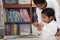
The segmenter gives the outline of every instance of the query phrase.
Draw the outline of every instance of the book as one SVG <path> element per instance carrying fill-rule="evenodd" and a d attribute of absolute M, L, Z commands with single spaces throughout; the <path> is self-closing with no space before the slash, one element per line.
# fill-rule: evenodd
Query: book
<path fill-rule="evenodd" d="M 28 13 L 26 9 L 20 9 L 22 10 L 25 22 L 30 22 L 30 19 Z"/>
<path fill-rule="evenodd" d="M 6 9 L 3 9 L 4 17 L 4 22 L 8 22 L 6 20 L 7 12 L 6 14 Z"/>
<path fill-rule="evenodd" d="M 30 4 L 31 2 L 31 0 L 18 0 L 18 4 Z"/>
<path fill-rule="evenodd" d="M 30 22 L 30 14 L 27 9 L 7 9 L 6 12 L 6 18 L 7 20 L 5 21 L 10 22 L 16 22 L 14 23 L 19 22 Z"/>
<path fill-rule="evenodd" d="M 7 35 L 8 25 L 5 24 L 5 35 Z"/>
<path fill-rule="evenodd" d="M 18 0 L 5 0 L 5 4 L 17 4 L 18 2 Z"/>
<path fill-rule="evenodd" d="M 17 17 L 18 19 L 16 12 L 15 8 L 14 10 L 13 8 L 13 22 L 17 22 Z"/>
<path fill-rule="evenodd" d="M 22 10 L 21 8 L 20 11 L 21 18 L 20 22 L 25 22 Z"/>
<path fill-rule="evenodd" d="M 20 35 L 20 24 L 17 24 L 17 35 Z"/>
<path fill-rule="evenodd" d="M 7 35 L 11 35 L 10 26 L 9 24 L 5 26 L 5 34 Z"/>
<path fill-rule="evenodd" d="M 20 9 L 17 9 L 16 12 L 17 17 L 17 21 L 20 22 L 21 18 L 20 11 Z"/>
<path fill-rule="evenodd" d="M 6 24 L 5 27 L 5 35 L 29 35 L 30 33 L 30 24 Z"/>
<path fill-rule="evenodd" d="M 14 9 L 8 9 L 7 16 L 7 21 L 9 22 L 13 22 L 13 11 L 12 10 Z"/>
<path fill-rule="evenodd" d="M 14 33 L 12 34 L 17 35 L 17 26 L 18 25 L 14 24 Z"/>

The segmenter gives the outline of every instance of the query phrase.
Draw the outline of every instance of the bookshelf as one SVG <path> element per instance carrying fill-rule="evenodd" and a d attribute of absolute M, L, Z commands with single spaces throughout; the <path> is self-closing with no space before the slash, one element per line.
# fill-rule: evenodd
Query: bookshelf
<path fill-rule="evenodd" d="M 32 24 L 32 5 L 31 4 L 5 4 L 4 0 L 3 0 L 4 4 L 3 4 L 3 7 L 4 7 L 6 14 L 6 17 L 8 13 L 7 12 L 10 9 L 14 10 L 15 8 L 16 10 L 19 9 L 20 10 L 20 9 L 27 9 L 28 12 L 28 14 L 30 18 L 30 21 L 29 22 L 8 22 L 8 21 L 4 22 L 6 29 L 5 30 L 6 32 L 5 32 L 5 35 L 14 35 L 14 33 L 13 30 L 16 30 L 16 28 L 13 28 L 13 27 L 16 27 L 17 26 L 18 28 L 17 28 L 18 31 L 17 32 L 18 32 L 18 34 L 15 33 L 15 35 L 21 35 L 21 29 L 23 32 L 22 34 L 25 34 L 24 31 L 28 29 L 28 30 L 31 30 L 29 31 L 30 33 L 26 33 L 26 34 L 31 34 L 32 32 L 31 24 Z M 10 28 L 12 29 L 12 32 L 11 31 Z M 22 30 L 24 28 L 25 30 Z M 6 19 L 7 20 L 7 18 Z M 7 11 L 6 11 L 7 10 Z M 26 11 L 26 10 L 25 10 Z M 25 26 L 26 26 L 26 27 Z M 12 28 L 13 28 L 13 29 Z M 27 28 L 27 29 L 26 28 Z M 29 28 L 29 29 L 28 29 Z M 16 32 L 16 31 L 15 32 Z M 13 32 L 13 33 L 12 32 Z"/>
<path fill-rule="evenodd" d="M 32 26 L 31 25 L 33 22 L 34 21 L 34 18 L 33 18 L 34 12 L 36 12 L 36 10 L 34 8 L 36 7 L 34 4 L 18 4 L 16 3 L 16 4 L 10 4 L 8 3 L 7 5 L 4 1 L 6 0 L 3 0 L 3 2 L 4 4 L 3 4 L 3 7 L 4 7 L 4 16 L 5 18 L 4 19 L 5 19 L 4 25 L 5 24 L 5 35 L 25 35 L 25 33 L 27 34 L 31 34 L 32 33 Z M 14 19 L 16 17 L 17 13 L 19 13 L 18 17 L 20 15 L 22 18 L 26 18 L 26 17 L 22 17 L 22 16 L 24 16 L 24 13 L 28 13 L 27 15 L 25 14 L 25 16 L 27 16 L 27 17 L 30 21 L 26 21 L 26 19 L 24 19 L 24 22 L 21 22 L 21 20 L 19 19 L 20 21 L 14 22 L 15 19 Z M 12 17 L 13 21 L 11 21 L 11 17 Z M 23 11 L 26 11 L 26 12 L 23 12 Z M 23 11 L 21 11 L 22 9 Z M 24 29 L 23 31 L 22 29 Z M 29 32 L 28 30 L 30 30 Z M 9 16 L 10 16 L 10 19 Z M 15 31 L 18 30 L 18 31 Z M 11 15 L 13 15 L 11 16 Z M 28 16 L 30 16 L 28 17 Z M 17 18 L 19 18 L 17 17 Z M 16 27 L 14 28 L 14 27 Z M 11 31 L 11 30 L 13 30 Z M 16 32 L 18 32 L 16 33 Z M 18 10 L 18 11 L 17 10 Z M 34 11 L 33 10 L 34 10 Z M 12 11 L 12 12 L 11 11 Z M 15 12 L 14 11 L 15 11 Z M 16 13 L 17 12 L 17 13 Z M 14 13 L 15 13 L 15 14 Z M 22 15 L 23 14 L 23 15 Z M 22 15 L 22 16 L 21 16 Z M 10 21 L 9 20 L 10 20 Z M 17 28 L 18 27 L 18 28 Z M 17 28 L 17 29 L 16 28 Z M 26 30 L 26 31 L 25 31 Z M 14 32 L 15 32 L 15 33 Z M 24 33 L 25 32 L 25 33 Z M 27 32 L 27 33 L 26 32 Z M 21 34 L 22 33 L 22 34 Z"/>

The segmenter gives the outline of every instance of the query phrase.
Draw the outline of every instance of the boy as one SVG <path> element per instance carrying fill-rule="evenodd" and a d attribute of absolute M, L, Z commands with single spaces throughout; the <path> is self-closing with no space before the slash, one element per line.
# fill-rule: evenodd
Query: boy
<path fill-rule="evenodd" d="M 42 24 L 40 23 L 43 22 L 42 19 L 41 13 L 44 8 L 53 8 L 55 11 L 55 15 L 58 26 L 59 30 L 60 28 L 60 16 L 59 18 L 60 15 L 59 10 L 59 6 L 57 1 L 55 0 L 34 0 L 34 4 L 36 5 L 36 11 L 38 18 L 38 23 Z M 57 33 L 57 35 L 60 35 L 60 29 Z M 38 24 L 36 23 L 32 24 L 35 26 Z"/>
<path fill-rule="evenodd" d="M 57 25 L 56 21 L 54 21 L 55 12 L 54 11 L 52 8 L 46 8 L 42 11 L 41 15 L 42 13 L 42 21 L 46 23 L 47 24 L 41 23 L 44 25 L 39 24 L 38 23 L 36 27 L 32 27 L 33 29 L 33 33 L 35 34 L 36 32 L 36 35 L 40 36 L 38 35 L 45 36 L 54 36 L 57 32 Z M 40 28 L 39 29 L 39 27 L 40 27 Z"/>

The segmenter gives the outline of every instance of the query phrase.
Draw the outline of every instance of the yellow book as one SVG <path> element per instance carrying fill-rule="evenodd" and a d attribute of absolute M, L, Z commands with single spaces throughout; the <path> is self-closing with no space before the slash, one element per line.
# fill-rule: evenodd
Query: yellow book
<path fill-rule="evenodd" d="M 4 22 L 6 22 L 6 13 L 5 8 L 3 14 L 4 12 Z"/>
<path fill-rule="evenodd" d="M 34 3 L 34 0 L 32 0 L 32 7 L 36 7 Z"/>
<path fill-rule="evenodd" d="M 14 35 L 17 35 L 17 24 L 14 24 Z"/>

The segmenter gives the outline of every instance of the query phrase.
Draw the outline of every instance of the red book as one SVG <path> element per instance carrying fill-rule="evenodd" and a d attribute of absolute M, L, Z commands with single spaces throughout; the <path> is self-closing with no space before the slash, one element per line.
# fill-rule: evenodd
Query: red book
<path fill-rule="evenodd" d="M 20 9 L 22 10 L 25 22 L 29 22 L 30 20 L 28 16 L 29 16 L 27 10 L 25 9 Z"/>

